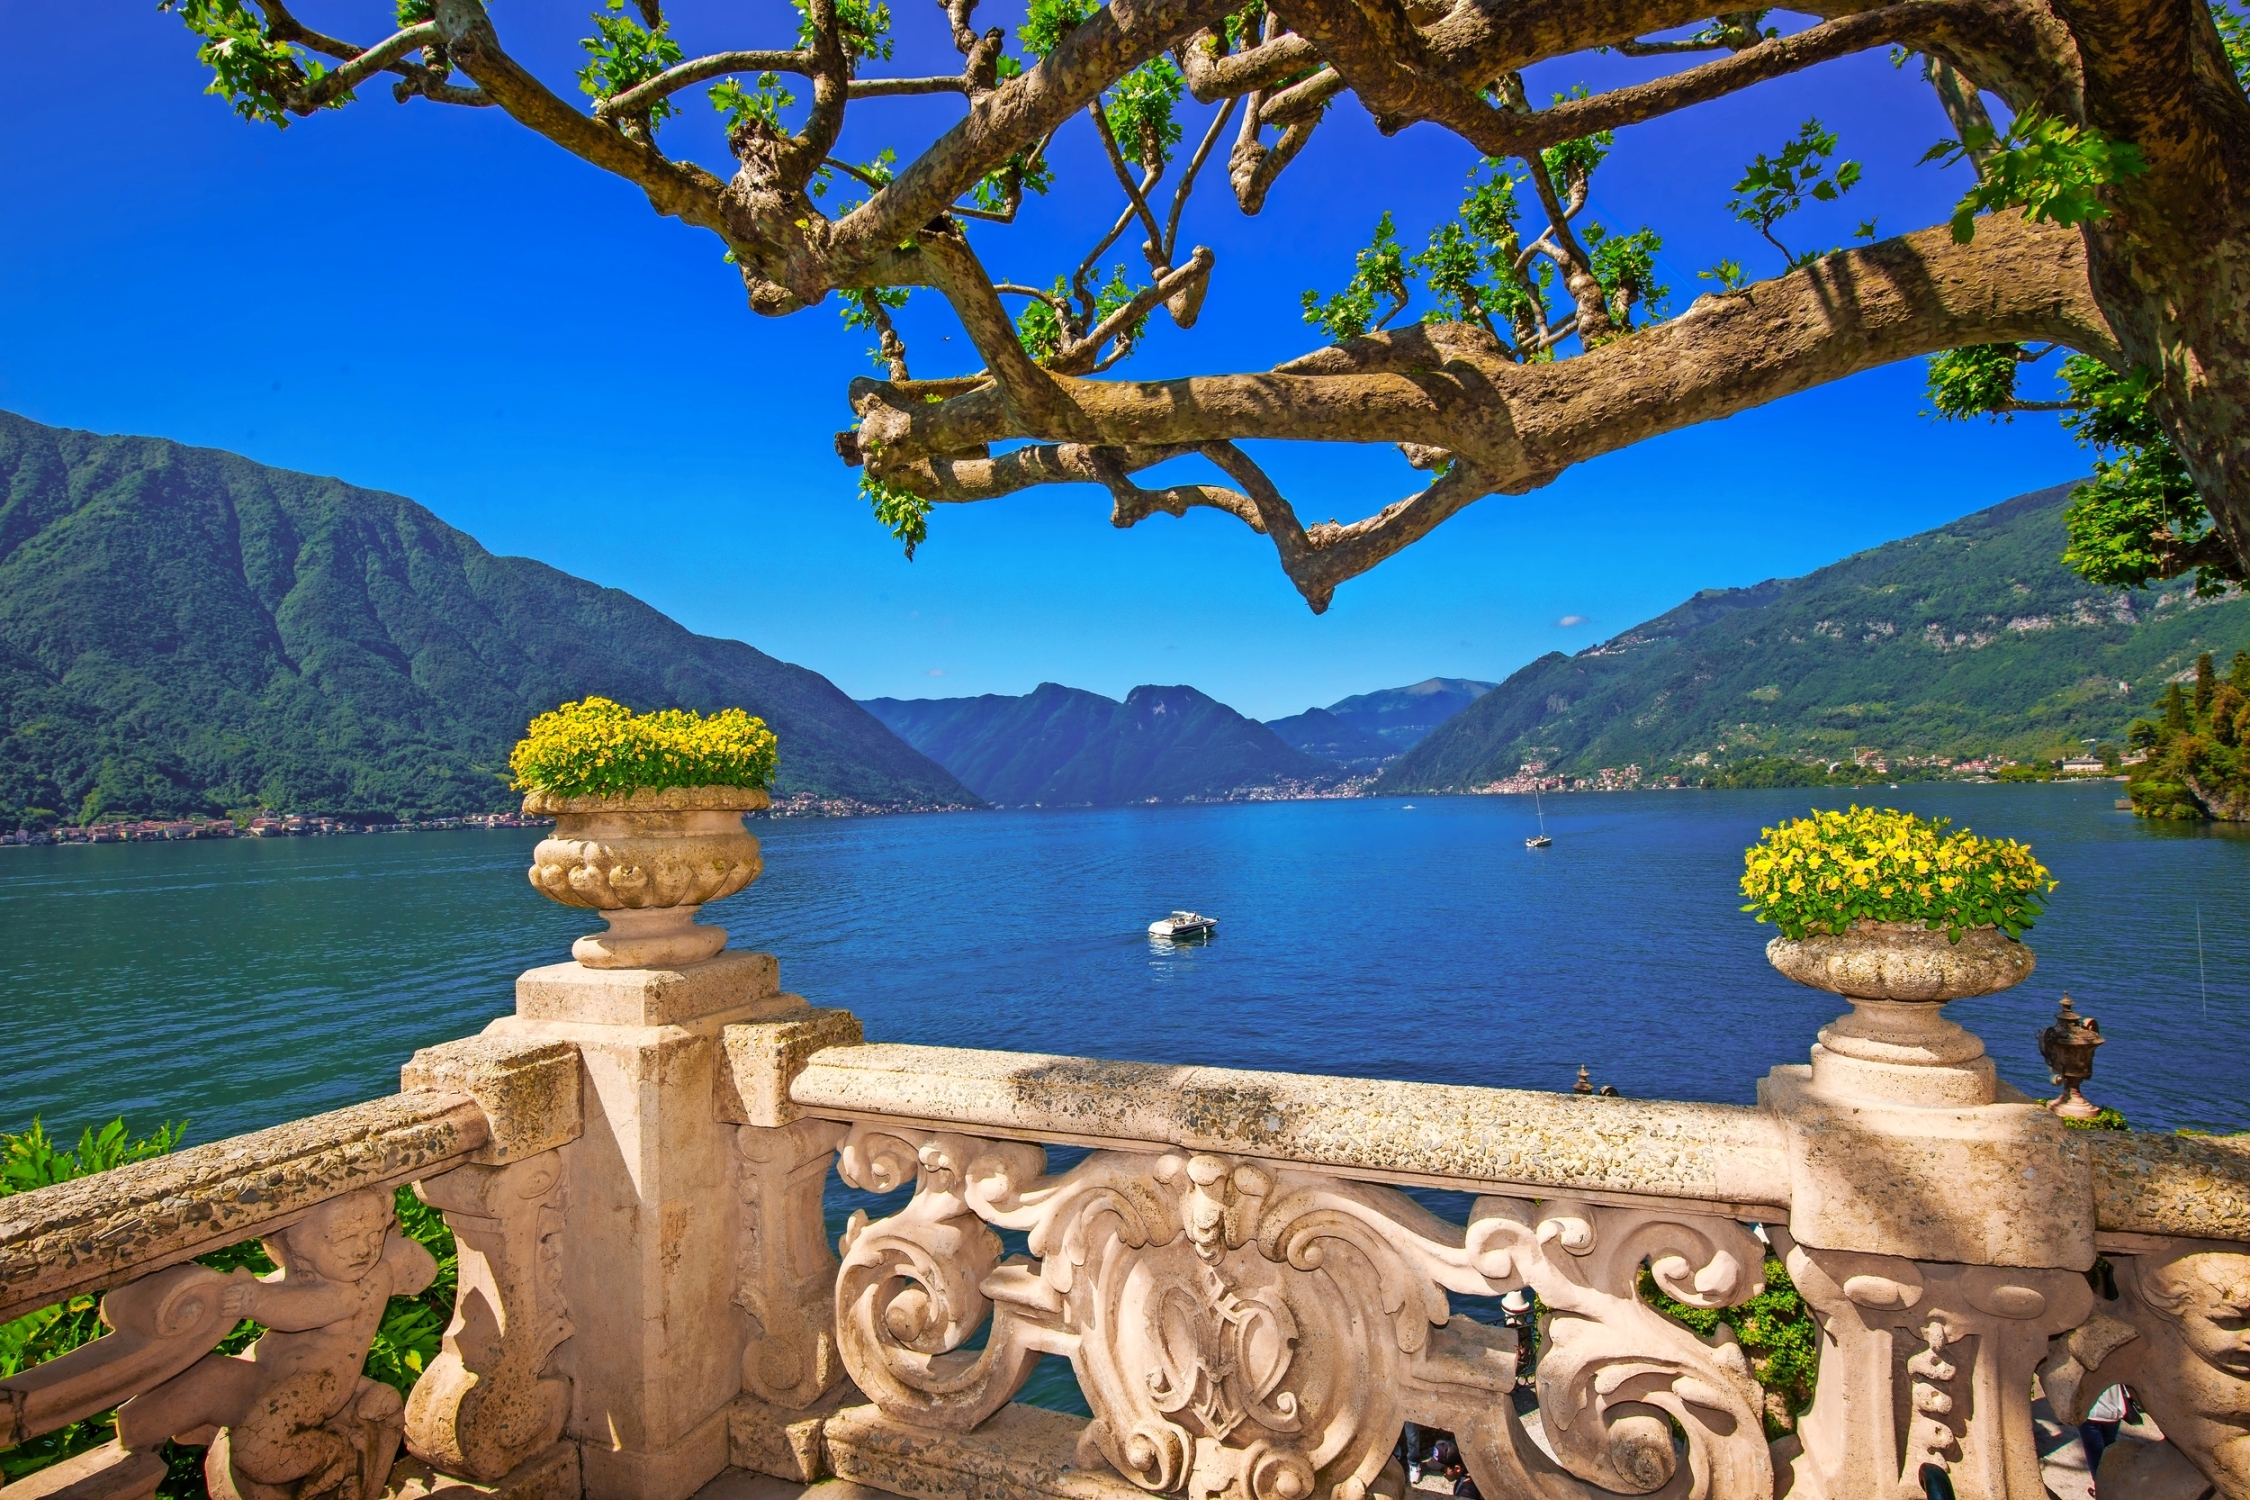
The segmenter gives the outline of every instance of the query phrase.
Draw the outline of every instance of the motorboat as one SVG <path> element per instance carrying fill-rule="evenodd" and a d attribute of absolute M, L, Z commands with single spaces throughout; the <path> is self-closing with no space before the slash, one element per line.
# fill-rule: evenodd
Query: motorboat
<path fill-rule="evenodd" d="M 1168 918 L 1160 919 L 1149 924 L 1148 932 L 1151 937 L 1177 941 L 1211 937 L 1215 934 L 1217 920 L 1191 911 L 1174 910 Z"/>

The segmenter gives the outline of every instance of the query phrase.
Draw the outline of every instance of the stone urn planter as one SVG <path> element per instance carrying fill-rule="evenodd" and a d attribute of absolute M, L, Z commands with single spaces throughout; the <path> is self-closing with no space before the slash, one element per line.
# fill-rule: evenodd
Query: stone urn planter
<path fill-rule="evenodd" d="M 712 958 L 726 945 L 726 930 L 694 921 L 701 905 L 741 891 L 762 872 L 758 840 L 743 827 L 743 813 L 768 807 L 767 791 L 729 785 L 637 791 L 621 795 L 561 797 L 535 791 L 525 795 L 523 812 L 556 818 L 554 832 L 536 846 L 528 876 L 537 890 L 560 903 L 602 912 L 609 930 L 578 938 L 572 956 L 590 968 L 671 968 Z"/>
<path fill-rule="evenodd" d="M 1930 930 L 1918 922 L 1876 922 L 1862 919 L 1841 936 L 1815 932 L 1800 940 L 1777 936 L 1767 946 L 1768 961 L 1789 979 L 1851 999 L 1854 1010 L 1823 1028 L 1812 1052 L 1813 1084 L 1826 1092 L 1902 1104 L 1977 1105 L 1994 1102 L 1997 1090 L 1994 1069 L 1980 1040 L 1941 1013 L 1945 1002 L 1999 992 L 2029 978 L 2037 963 L 2031 950 L 1992 927 L 1968 929 L 1955 944 L 1944 930 Z"/>

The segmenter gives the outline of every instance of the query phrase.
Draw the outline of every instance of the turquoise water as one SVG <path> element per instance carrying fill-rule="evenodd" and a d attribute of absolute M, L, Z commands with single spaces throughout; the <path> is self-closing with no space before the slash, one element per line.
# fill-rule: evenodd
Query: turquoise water
<path fill-rule="evenodd" d="M 774 950 L 789 989 L 857 1012 L 877 1039 L 1540 1088 L 1567 1089 L 1581 1063 L 1628 1095 L 1747 1102 L 1769 1066 L 1798 1059 L 1839 1002 L 1783 981 L 1761 959 L 1768 930 L 1736 912 L 1740 849 L 1776 818 L 1850 797 L 1800 792 L 1586 794 L 1549 800 L 1550 850 L 1525 851 L 1531 809 L 1519 798 L 1443 798 L 761 821 L 767 876 L 712 912 L 739 944 Z M 513 831 L 0 850 L 0 967 L 9 1042 L 0 1127 L 187 1118 L 199 1142 L 388 1092 L 413 1048 L 468 1034 L 510 1007 L 514 973 L 561 957 L 588 920 L 537 897 L 521 875 L 535 832 Z M 2147 1127 L 2250 1128 L 2241 1059 L 2250 1055 L 2250 842 L 2228 830 L 2150 825 L 2113 810 L 2114 782 L 2085 786 L 1910 786 L 1861 798 L 1956 818 L 1981 832 L 2027 838 L 2064 883 L 2031 941 L 2041 964 L 2020 989 L 1953 1007 L 2021 1087 L 2047 1086 L 2033 1041 L 2065 987 L 2108 1036 L 2089 1094 Z M 1176 905 L 1220 916 L 1218 940 L 1176 952 L 1150 944 L 1145 924 Z"/>

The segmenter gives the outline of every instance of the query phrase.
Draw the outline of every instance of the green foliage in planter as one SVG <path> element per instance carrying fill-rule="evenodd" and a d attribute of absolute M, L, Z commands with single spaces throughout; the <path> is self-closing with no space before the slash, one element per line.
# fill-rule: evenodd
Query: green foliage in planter
<path fill-rule="evenodd" d="M 432 1286 L 417 1297 L 393 1297 L 372 1340 L 362 1374 L 395 1387 L 404 1397 L 439 1350 L 442 1334 L 452 1316 L 457 1266 L 453 1236 L 437 1213 L 400 1186 L 394 1197 L 401 1232 L 425 1245 L 439 1264 Z M 83 1131 L 75 1147 L 61 1148 L 36 1117 L 24 1132 L 0 1132 L 0 1197 L 30 1191 L 171 1152 L 185 1137 L 186 1122 L 161 1124 L 151 1135 L 135 1140 L 121 1119 Z M 100 1336 L 99 1294 L 83 1294 L 0 1325 L 0 1379 L 66 1353 Z M 115 1413 L 106 1411 L 0 1453 L 0 1479 L 9 1483 L 110 1440 Z M 165 1449 L 168 1472 L 159 1489 L 159 1500 L 206 1500 L 201 1449 L 168 1442 Z M 262 1276 L 277 1269 L 257 1240 L 198 1257 L 198 1263 L 222 1272 L 242 1267 Z M 261 1325 L 245 1320 L 217 1345 L 218 1353 L 239 1354 L 264 1331 Z"/>
<path fill-rule="evenodd" d="M 668 709 L 640 715 L 611 700 L 591 696 L 535 718 L 510 755 L 515 789 L 566 797 L 624 795 L 635 791 L 702 786 L 765 788 L 771 784 L 777 761 L 777 740 L 763 721 L 736 707 L 704 715 L 691 710 Z"/>
<path fill-rule="evenodd" d="M 1983 839 L 1966 830 L 1948 834 L 1950 819 L 1929 820 L 1893 810 L 1854 807 L 1844 812 L 1814 810 L 1810 817 L 1762 830 L 1761 842 L 1747 848 L 1740 890 L 1750 900 L 1741 908 L 1798 940 L 1815 931 L 1841 936 L 1855 920 L 1920 922 L 1932 930 L 1944 929 L 1956 943 L 1965 929 L 1994 925 L 2014 939 L 2030 928 L 2055 884 L 2027 846 L 2014 840 Z"/>
<path fill-rule="evenodd" d="M 1778 1258 L 1767 1257 L 1763 1267 L 1764 1290 L 1742 1305 L 1710 1310 L 1689 1307 L 1663 1293 L 1645 1266 L 1640 1273 L 1639 1292 L 1644 1303 L 1707 1340 L 1721 1323 L 1731 1329 L 1749 1362 L 1750 1370 L 1768 1397 L 1763 1415 L 1768 1438 L 1778 1438 L 1793 1430 L 1797 1419 L 1811 1403 L 1816 1385 L 1821 1337 L 1819 1326 Z"/>

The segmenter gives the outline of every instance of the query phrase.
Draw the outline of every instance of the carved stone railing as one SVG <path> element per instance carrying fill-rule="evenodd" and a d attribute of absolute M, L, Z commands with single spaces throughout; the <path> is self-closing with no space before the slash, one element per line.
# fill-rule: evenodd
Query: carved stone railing
<path fill-rule="evenodd" d="M 1830 1027 L 1807 1065 L 1776 1067 L 1753 1105 L 1687 1104 L 867 1043 L 855 1018 L 782 992 L 771 956 L 729 949 L 671 969 L 545 966 L 519 978 L 515 1010 L 476 1039 L 416 1054 L 394 1097 L 0 1202 L 0 1316 L 105 1289 L 103 1339 L 0 1383 L 0 1446 L 115 1407 L 116 1441 L 6 1487 L 0 1500 L 134 1500 L 154 1492 L 166 1438 L 209 1446 L 204 1473 L 220 1500 L 686 1500 L 730 1465 L 806 1483 L 831 1475 L 920 1500 L 1359 1500 L 1402 1493 L 1391 1451 L 1404 1421 L 1451 1432 L 1487 1500 L 1635 1494 L 1708 1500 L 1907 1500 L 1934 1464 L 1963 1500 L 2039 1500 L 2033 1381 L 2065 1423 L 2111 1383 L 2129 1382 L 2169 1441 L 2113 1446 L 2101 1472 L 2106 1495 L 2250 1497 L 2250 1150 L 2236 1141 L 2077 1131 L 1993 1079 L 1972 1038 L 1883 1035 L 1880 1016 Z M 1777 1254 L 1821 1326 L 1817 1395 L 1786 1438 L 1766 1441 L 1766 1397 L 1730 1334 L 1696 1335 L 1643 1299 L 1643 1277 L 1689 1308 L 1719 1309 L 1755 1296 Z M 458 1245 L 459 1293 L 442 1351 L 404 1399 L 359 1374 L 385 1298 L 428 1285 L 429 1258 L 391 1223 L 390 1191 L 407 1182 L 446 1217 Z M 1071 1362 L 1090 1422 L 1014 1403 L 1039 1357 Z M 1468 1319 L 1455 1301 L 1525 1293 L 1541 1307 L 1535 1363 L 1516 1329 Z M 908 1198 L 833 1235 L 824 1214 L 831 1166 L 859 1191 Z M 257 1235 L 283 1270 L 268 1278 L 204 1269 L 192 1257 Z M 252 1356 L 213 1352 L 243 1316 L 268 1329 Z M 1469 1194 L 1453 1221 L 1425 1211 L 1407 1187 Z M 1058 1169 L 1047 1147 L 1088 1153 Z"/>
<path fill-rule="evenodd" d="M 543 1368 L 569 1327 L 554 1289 L 553 1203 L 563 1151 L 581 1132 L 580 1067 L 566 1043 L 475 1040 L 420 1052 L 404 1070 L 399 1095 L 0 1200 L 0 1319 L 101 1290 L 102 1337 L 0 1382 L 0 1449 L 115 1409 L 115 1439 L 7 1486 L 9 1499 L 127 1500 L 152 1495 L 167 1470 L 161 1449 L 171 1439 L 206 1446 L 205 1481 L 217 1500 L 371 1500 L 391 1489 L 402 1436 L 422 1466 L 413 1482 L 503 1480 L 520 1500 L 578 1494 L 577 1450 L 557 1444 L 568 1390 Z M 409 1400 L 360 1372 L 390 1298 L 427 1290 L 437 1263 L 396 1225 L 392 1190 L 407 1182 L 443 1213 L 456 1238 L 460 1284 L 454 1320 Z M 196 1256 L 258 1237 L 280 1270 L 265 1277 L 196 1265 Z M 242 1356 L 214 1352 L 245 1317 L 266 1330 Z"/>
<path fill-rule="evenodd" d="M 846 1228 L 834 1299 L 843 1363 L 865 1406 L 738 1415 L 736 1461 L 802 1479 L 823 1472 L 919 1498 L 1160 1493 L 1242 1500 L 1357 1500 L 1404 1489 L 1392 1452 L 1402 1421 L 1449 1430 L 1486 1497 L 1620 1494 L 1866 1500 L 1921 1496 L 1923 1466 L 1936 1465 L 1965 1500 L 2044 1495 L 2031 1411 L 2034 1375 L 2066 1422 L 2109 1383 L 2128 1381 L 2171 1441 L 2112 1450 L 2141 1466 L 2104 1493 L 2250 1495 L 2250 1151 L 2230 1141 L 2071 1130 L 2002 1085 L 1987 1104 L 1932 1109 L 1808 1088 L 1809 1069 L 1778 1068 L 1758 1107 L 1678 1104 L 892 1045 L 817 1052 L 787 1079 L 798 1122 L 842 1128 L 841 1176 L 871 1194 L 913 1190 L 903 1209 Z M 1688 1307 L 1722 1308 L 1758 1293 L 1770 1243 L 1824 1331 L 1816 1399 L 1789 1436 L 1767 1443 L 1763 1395 L 1729 1332 L 1699 1338 L 1640 1299 L 1640 1272 Z M 1517 1414 L 1518 1332 L 1453 1315 L 1449 1298 L 1524 1291 L 1544 1306 L 1534 1425 Z M 1087 1425 L 1009 1405 L 1042 1353 L 1068 1358 L 1093 1418 Z M 1439 1220 L 1390 1183 L 1477 1193 L 1465 1222 Z M 1050 1173 L 1041 1142 L 1093 1149 L 1074 1166 Z M 2118 1298 L 2097 1299 L 2088 1274 L 2100 1252 L 2114 1269 Z M 1003 1256 L 1000 1231 L 1022 1232 L 1030 1255 Z"/>

